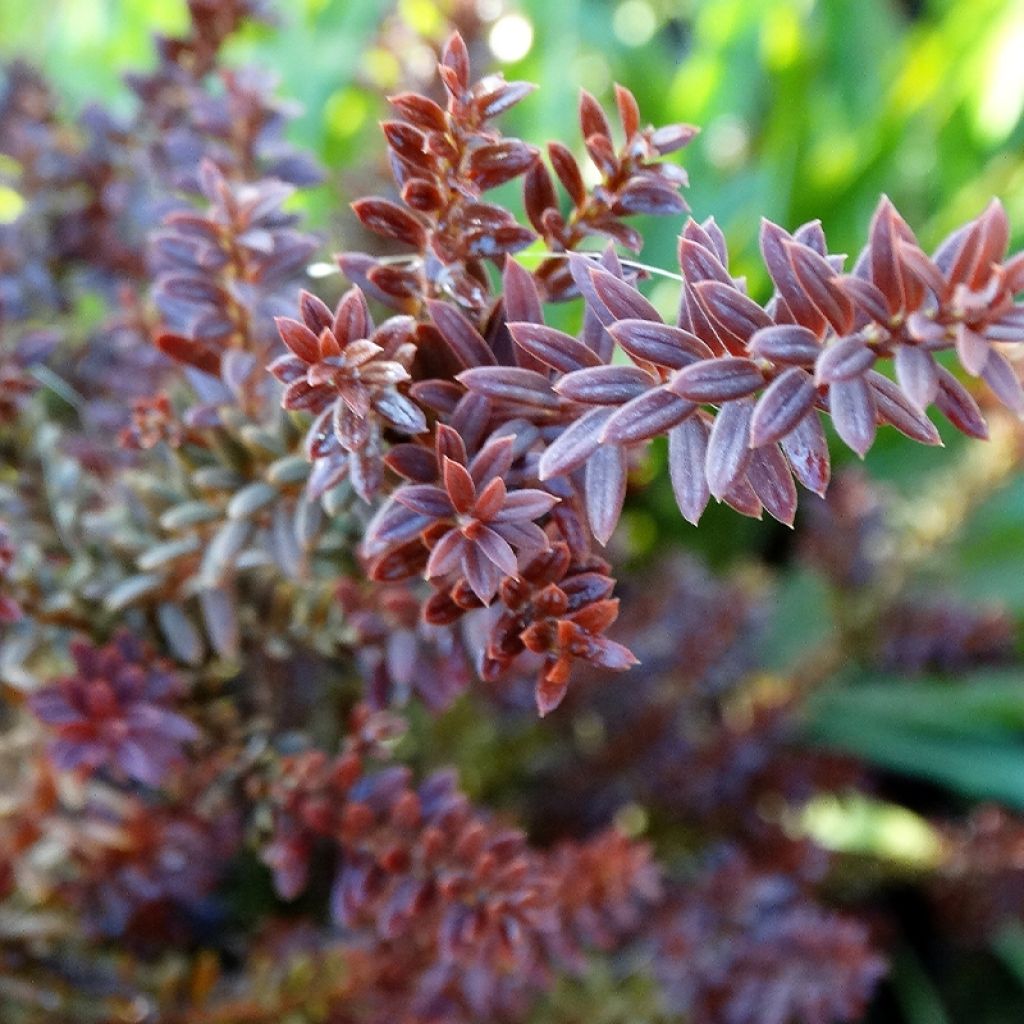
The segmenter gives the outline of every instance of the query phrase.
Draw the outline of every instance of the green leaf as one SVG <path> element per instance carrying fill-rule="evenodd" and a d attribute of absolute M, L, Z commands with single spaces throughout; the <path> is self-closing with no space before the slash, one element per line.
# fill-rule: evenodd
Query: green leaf
<path fill-rule="evenodd" d="M 964 683 L 925 682 L 910 684 L 900 680 L 878 681 L 820 694 L 808 705 L 806 723 L 809 736 L 816 742 L 860 756 L 884 768 L 928 779 L 972 797 L 994 799 L 1024 808 L 1024 680 L 1008 672 L 975 677 Z"/>

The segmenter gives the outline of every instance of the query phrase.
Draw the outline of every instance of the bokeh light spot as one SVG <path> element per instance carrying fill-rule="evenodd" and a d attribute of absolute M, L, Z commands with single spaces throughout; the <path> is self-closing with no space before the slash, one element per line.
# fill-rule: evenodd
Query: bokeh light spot
<path fill-rule="evenodd" d="M 647 0 L 624 0 L 615 10 L 613 18 L 613 30 L 617 38 L 626 45 L 633 47 L 644 45 L 651 39 L 657 28 L 657 18 L 653 9 Z"/>
<path fill-rule="evenodd" d="M 488 40 L 491 51 L 498 60 L 509 63 L 521 60 L 531 49 L 534 34 L 532 24 L 520 14 L 507 14 L 498 19 L 490 31 Z"/>

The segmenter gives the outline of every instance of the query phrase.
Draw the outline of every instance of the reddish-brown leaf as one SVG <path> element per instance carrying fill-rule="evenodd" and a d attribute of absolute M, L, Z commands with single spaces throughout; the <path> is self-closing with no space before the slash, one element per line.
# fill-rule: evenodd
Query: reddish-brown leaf
<path fill-rule="evenodd" d="M 468 163 L 469 178 L 480 188 L 485 191 L 502 184 L 526 172 L 537 158 L 537 150 L 517 140 L 506 139 L 500 142 L 482 146 L 472 151 Z"/>
<path fill-rule="evenodd" d="M 576 208 L 582 206 L 586 198 L 586 189 L 579 166 L 571 152 L 563 144 L 551 141 L 548 145 L 548 154 L 555 172 Z"/>
<path fill-rule="evenodd" d="M 364 198 L 353 203 L 352 208 L 362 224 L 370 230 L 380 235 L 401 241 L 418 248 L 424 245 L 426 238 L 425 229 L 412 213 L 392 202 L 377 198 Z"/>

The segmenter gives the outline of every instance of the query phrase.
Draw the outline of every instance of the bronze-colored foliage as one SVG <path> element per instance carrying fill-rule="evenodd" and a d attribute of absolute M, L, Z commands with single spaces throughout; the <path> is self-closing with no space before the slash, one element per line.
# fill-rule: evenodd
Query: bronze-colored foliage
<path fill-rule="evenodd" d="M 800 485 L 812 492 L 796 552 L 842 605 L 841 637 L 864 663 L 900 672 L 953 671 L 1014 657 L 1013 627 L 1003 614 L 916 596 L 883 580 L 884 495 L 855 474 L 831 481 L 825 421 L 861 457 L 887 424 L 921 444 L 938 445 L 932 405 L 964 435 L 985 437 L 980 390 L 1019 416 L 1024 399 L 1010 347 L 1024 340 L 1024 254 L 1008 255 L 1008 219 L 997 201 L 928 255 L 887 198 L 880 201 L 854 267 L 829 252 L 821 225 L 761 226 L 761 251 L 775 294 L 759 303 L 730 268 L 724 235 L 712 218 L 680 223 L 677 314 L 667 320 L 644 294 L 637 215 L 683 216 L 686 172 L 670 158 L 696 135 L 692 125 L 646 126 L 631 92 L 615 87 L 616 127 L 586 91 L 577 112 L 590 175 L 563 141 L 541 147 L 502 135 L 497 120 L 535 86 L 470 73 L 471 38 L 454 33 L 439 55 L 440 101 L 407 90 L 390 98 L 395 117 L 382 125 L 395 192 L 356 200 L 354 214 L 389 250 L 337 257 L 351 287 L 320 296 L 306 266 L 321 246 L 288 201 L 320 172 L 281 140 L 292 109 L 274 97 L 266 74 L 224 65 L 223 46 L 246 21 L 269 19 L 257 0 L 190 0 L 187 30 L 156 42 L 156 68 L 126 78 L 135 106 L 126 116 L 96 106 L 72 122 L 42 77 L 20 62 L 5 68 L 0 93 L 0 170 L 25 204 L 0 236 L 0 771 L 10 782 L 0 803 L 0 1017 L 18 1024 L 84 1019 L 196 1024 L 314 1020 L 338 1024 L 465 1024 L 528 1021 L 561 981 L 585 992 L 595 974 L 644 986 L 667 1020 L 819 1024 L 857 1019 L 884 971 L 881 899 L 839 886 L 849 862 L 815 842 L 799 815 L 810 800 L 883 794 L 890 783 L 853 759 L 811 747 L 802 731 L 805 694 L 836 666 L 831 648 L 782 676 L 758 669 L 768 599 L 752 575 L 717 580 L 696 563 L 668 557 L 638 569 L 623 559 L 615 530 L 651 442 L 666 439 L 668 483 L 682 517 L 696 525 L 713 498 L 745 515 L 794 524 Z M 1018 908 L 1020 823 L 996 810 L 942 823 L 928 891 L 940 913 L 969 913 L 972 936 L 988 940 Z M 507 208 L 494 190 L 521 179 L 522 209 Z M 576 331 L 550 306 L 576 301 Z M 84 327 L 79 308 L 105 310 Z"/>

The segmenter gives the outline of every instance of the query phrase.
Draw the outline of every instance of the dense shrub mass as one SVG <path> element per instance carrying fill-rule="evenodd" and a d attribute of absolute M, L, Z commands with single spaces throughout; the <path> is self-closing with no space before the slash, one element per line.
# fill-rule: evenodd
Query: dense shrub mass
<path fill-rule="evenodd" d="M 123 118 L 96 106 L 70 121 L 40 74 L 21 62 L 3 69 L 0 156 L 24 208 L 0 230 L 0 654 L 5 792 L 0 812 L 0 1007 L 4 1021 L 395 1024 L 598 1020 L 615 1011 L 601 985 L 631 993 L 621 1019 L 721 1024 L 815 1024 L 862 1020 L 899 944 L 903 898 L 982 945 L 1024 911 L 1023 825 L 1005 809 L 934 810 L 853 757 L 806 739 L 816 691 L 853 660 L 904 676 L 1013 662 L 1015 625 L 1003 611 L 908 593 L 914 559 L 939 537 L 903 534 L 886 516 L 886 497 L 854 472 L 830 484 L 829 432 L 862 457 L 887 426 L 926 446 L 942 443 L 930 410 L 973 439 L 998 426 L 995 456 L 949 454 L 961 499 L 943 520 L 950 530 L 1020 459 L 1024 392 L 1010 356 L 1024 337 L 1024 254 L 1008 255 L 1008 219 L 997 200 L 928 255 L 889 200 L 880 200 L 854 265 L 830 252 L 820 223 L 761 226 L 761 249 L 774 294 L 762 304 L 734 274 L 716 221 L 684 219 L 686 172 L 671 158 L 698 134 L 692 125 L 647 126 L 630 91 L 616 87 L 614 120 L 584 91 L 578 113 L 586 168 L 572 139 L 540 150 L 497 127 L 534 86 L 472 73 L 469 42 L 455 32 L 441 51 L 434 94 L 398 93 L 383 129 L 392 181 L 352 209 L 384 251 L 338 256 L 348 290 L 306 271 L 326 242 L 305 230 L 290 197 L 321 179 L 316 162 L 283 141 L 289 111 L 255 70 L 222 66 L 222 46 L 244 21 L 267 17 L 255 0 L 190 0 L 190 30 L 158 41 L 156 70 L 126 77 L 136 113 Z M 615 532 L 625 503 L 662 457 L 680 516 L 697 525 L 712 498 L 744 516 L 795 523 L 798 486 L 813 492 L 789 557 L 824 583 L 839 609 L 834 636 L 806 639 L 798 664 L 783 676 L 760 662 L 769 595 L 760 577 L 716 577 L 694 559 L 660 550 L 656 565 L 629 566 Z M 936 816 L 927 851 L 892 877 L 817 836 L 804 809 L 852 801 L 890 808 L 900 801 Z M 668 321 L 644 294 L 642 215 L 679 218 L 677 314 Z"/>

